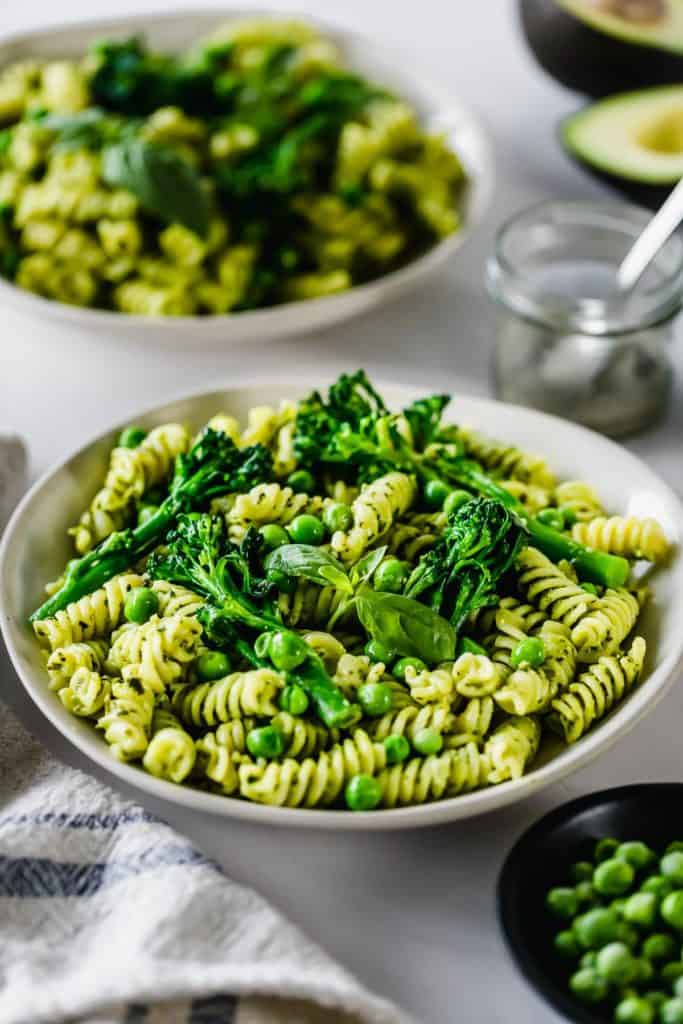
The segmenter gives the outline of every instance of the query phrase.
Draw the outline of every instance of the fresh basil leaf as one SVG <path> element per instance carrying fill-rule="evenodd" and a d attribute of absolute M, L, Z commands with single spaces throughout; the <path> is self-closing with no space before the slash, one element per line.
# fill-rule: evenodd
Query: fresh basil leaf
<path fill-rule="evenodd" d="M 357 562 L 352 569 L 350 579 L 354 587 L 370 579 L 382 561 L 387 551 L 387 546 L 385 545 L 370 552 Z"/>
<path fill-rule="evenodd" d="M 346 593 L 353 593 L 353 587 L 342 565 L 335 557 L 315 546 L 300 544 L 287 544 L 275 549 L 265 558 L 264 565 L 267 570 L 276 570 L 291 576 L 302 577 L 321 586 L 331 585 Z"/>
<path fill-rule="evenodd" d="M 197 171 L 185 160 L 170 148 L 148 142 L 139 138 L 130 138 L 104 148 L 102 158 L 102 172 L 104 179 L 110 186 L 124 188 L 134 194 L 144 209 L 168 223 L 179 223 L 203 238 L 207 236 L 209 222 L 209 205 Z"/>
<path fill-rule="evenodd" d="M 453 659 L 455 651 L 456 632 L 448 621 L 426 606 L 406 596 L 374 591 L 366 586 L 361 589 L 356 598 L 356 610 L 361 623 L 372 638 L 402 656 L 418 657 L 429 664 Z"/>

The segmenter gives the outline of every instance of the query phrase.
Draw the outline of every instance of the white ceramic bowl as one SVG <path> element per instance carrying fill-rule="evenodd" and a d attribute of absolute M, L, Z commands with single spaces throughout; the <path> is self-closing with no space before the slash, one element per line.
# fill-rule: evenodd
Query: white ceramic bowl
<path fill-rule="evenodd" d="M 649 644 L 645 677 L 639 688 L 608 717 L 571 748 L 550 745 L 543 748 L 534 768 L 522 779 L 451 799 L 415 807 L 362 813 L 272 808 L 194 790 L 154 778 L 137 767 L 117 762 L 93 726 L 70 715 L 49 689 L 39 647 L 27 623 L 27 615 L 40 603 L 45 582 L 57 576 L 71 555 L 65 534 L 101 481 L 113 440 L 123 425 L 78 450 L 40 480 L 17 508 L 0 547 L 0 626 L 17 673 L 32 698 L 52 723 L 86 755 L 125 781 L 168 800 L 213 813 L 272 824 L 355 829 L 406 828 L 465 818 L 515 802 L 578 769 L 615 743 L 664 695 L 683 659 L 683 558 L 677 553 L 653 580 L 653 598 L 638 623 Z M 609 510 L 656 517 L 679 547 L 683 525 L 683 508 L 677 497 L 648 467 L 620 446 L 574 424 L 526 409 L 482 399 L 455 398 L 450 418 L 544 454 L 562 478 L 587 478 L 595 483 Z M 186 397 L 134 417 L 134 421 L 148 428 L 173 419 L 200 425 L 218 411 L 229 411 L 243 419 L 252 405 L 277 404 L 282 397 L 297 398 L 322 382 L 232 387 Z M 390 385 L 380 388 L 390 405 L 398 409 L 419 395 L 413 390 Z"/>
<path fill-rule="evenodd" d="M 413 105 L 427 129 L 443 133 L 464 164 L 470 180 L 465 197 L 462 229 L 401 269 L 336 296 L 285 304 L 269 309 L 208 317 L 146 317 L 72 306 L 41 298 L 0 277 L 0 301 L 28 313 L 53 318 L 108 338 L 123 334 L 134 341 L 193 346 L 278 339 L 296 333 L 307 333 L 359 315 L 411 289 L 447 262 L 465 241 L 489 204 L 493 182 L 493 156 L 487 136 L 475 118 L 447 91 L 408 71 L 405 55 L 392 53 L 368 38 L 306 16 L 337 43 L 350 67 L 395 91 Z M 156 13 L 81 22 L 0 38 L 0 68 L 13 61 L 34 57 L 51 59 L 80 56 L 93 40 L 104 37 L 123 38 L 142 33 L 152 47 L 171 52 L 182 50 L 226 21 L 255 16 L 286 17 L 283 13 L 230 8 L 225 10 Z"/>

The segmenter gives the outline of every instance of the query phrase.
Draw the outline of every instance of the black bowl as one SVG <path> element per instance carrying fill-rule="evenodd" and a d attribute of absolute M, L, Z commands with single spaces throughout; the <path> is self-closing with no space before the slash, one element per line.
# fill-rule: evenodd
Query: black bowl
<path fill-rule="evenodd" d="M 606 1024 L 611 1021 L 611 1015 L 575 1000 L 568 988 L 569 969 L 554 950 L 553 939 L 559 925 L 548 913 L 544 903 L 546 892 L 553 886 L 567 884 L 569 868 L 574 862 L 590 855 L 595 841 L 606 836 L 623 840 L 643 840 L 660 853 L 671 840 L 683 840 L 683 783 L 662 783 L 624 786 L 586 795 L 556 808 L 530 827 L 514 845 L 507 857 L 499 877 L 497 896 L 499 920 L 510 951 L 525 977 L 554 1008 L 575 1024 Z"/>

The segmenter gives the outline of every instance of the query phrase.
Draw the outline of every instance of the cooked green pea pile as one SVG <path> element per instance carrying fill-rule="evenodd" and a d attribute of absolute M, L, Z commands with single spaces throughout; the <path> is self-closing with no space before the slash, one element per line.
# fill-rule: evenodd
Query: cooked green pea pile
<path fill-rule="evenodd" d="M 581 860 L 571 866 L 568 884 L 550 889 L 546 896 L 546 908 L 561 925 L 553 940 L 557 953 L 573 966 L 568 985 L 575 997 L 583 1002 L 604 1008 L 606 1020 L 611 1018 L 617 1024 L 683 1024 L 683 842 L 671 842 L 660 856 L 645 843 L 605 838 L 596 843 L 592 860 Z"/>

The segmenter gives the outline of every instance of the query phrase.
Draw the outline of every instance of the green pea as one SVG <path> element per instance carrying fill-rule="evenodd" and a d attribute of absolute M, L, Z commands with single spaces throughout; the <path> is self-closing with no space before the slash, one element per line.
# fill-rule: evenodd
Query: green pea
<path fill-rule="evenodd" d="M 138 447 L 142 441 L 146 438 L 147 432 L 142 428 L 135 426 L 129 426 L 122 431 L 117 442 L 117 446 L 132 449 Z"/>
<path fill-rule="evenodd" d="M 683 851 L 674 850 L 666 854 L 660 861 L 660 871 L 663 876 L 671 881 L 674 886 L 683 886 Z"/>
<path fill-rule="evenodd" d="M 561 919 L 570 920 L 574 918 L 578 911 L 579 903 L 574 889 L 567 887 L 557 887 L 550 890 L 546 897 L 546 907 L 557 917 Z"/>
<path fill-rule="evenodd" d="M 382 799 L 382 789 L 380 783 L 374 778 L 368 774 L 360 773 L 350 779 L 345 788 L 345 798 L 348 808 L 353 811 L 365 811 L 375 809 Z"/>
<path fill-rule="evenodd" d="M 413 668 L 417 674 L 424 671 L 427 667 L 421 659 L 413 657 L 405 657 L 398 660 L 392 668 L 392 672 L 395 678 L 403 682 L 406 682 L 406 672 L 408 668 Z"/>
<path fill-rule="evenodd" d="M 603 838 L 597 842 L 594 852 L 594 859 L 599 862 L 609 858 L 613 857 L 620 844 L 619 840 L 612 838 Z"/>
<path fill-rule="evenodd" d="M 296 577 L 292 577 L 280 570 L 275 569 L 271 569 L 266 572 L 266 577 L 268 581 L 278 588 L 279 591 L 285 594 L 293 594 L 297 587 L 297 581 Z"/>
<path fill-rule="evenodd" d="M 596 907 L 586 912 L 575 919 L 573 927 L 580 945 L 585 949 L 597 949 L 616 939 L 617 935 L 619 922 L 616 913 L 611 909 Z"/>
<path fill-rule="evenodd" d="M 549 507 L 539 511 L 536 516 L 537 521 L 555 530 L 562 531 L 565 527 L 565 518 L 561 509 Z"/>
<path fill-rule="evenodd" d="M 410 754 L 410 745 L 407 739 L 401 735 L 391 735 L 386 737 L 384 741 L 387 763 L 392 764 L 401 762 L 407 759 Z"/>
<path fill-rule="evenodd" d="M 230 672 L 231 664 L 229 658 L 225 653 L 218 651 L 208 651 L 199 656 L 195 663 L 195 666 L 198 678 L 202 681 L 213 681 L 224 678 Z"/>
<path fill-rule="evenodd" d="M 392 593 L 401 593 L 410 572 L 410 567 L 404 562 L 395 558 L 388 558 L 380 564 L 373 576 L 373 586 L 375 590 Z"/>
<path fill-rule="evenodd" d="M 656 856 L 652 850 L 644 843 L 639 841 L 622 842 L 615 851 L 614 856 L 627 862 L 637 871 L 647 867 L 654 862 Z"/>
<path fill-rule="evenodd" d="M 443 511 L 448 518 L 449 516 L 465 504 L 472 500 L 472 496 L 468 491 L 457 489 L 450 492 L 446 498 L 443 505 Z"/>
<path fill-rule="evenodd" d="M 637 892 L 630 896 L 626 902 L 623 909 L 623 917 L 628 921 L 634 924 L 649 928 L 653 927 L 657 918 L 658 902 L 657 898 L 653 893 Z"/>
<path fill-rule="evenodd" d="M 654 962 L 670 960 L 674 957 L 677 947 L 673 937 L 665 933 L 654 933 L 646 938 L 643 942 L 641 951 L 643 956 Z"/>
<path fill-rule="evenodd" d="M 676 841 L 676 840 L 669 843 L 664 851 L 665 855 L 675 851 L 683 851 L 683 841 Z"/>
<path fill-rule="evenodd" d="M 679 978 L 683 977 L 683 962 L 679 961 L 673 961 L 663 965 L 660 969 L 660 977 L 662 981 L 673 985 Z"/>
<path fill-rule="evenodd" d="M 351 507 L 345 503 L 335 502 L 326 507 L 323 512 L 323 521 L 329 532 L 334 533 L 338 531 L 346 532 L 350 530 L 353 525 L 354 519 Z"/>
<path fill-rule="evenodd" d="M 155 591 L 146 587 L 140 587 L 130 591 L 125 600 L 124 611 L 125 618 L 130 622 L 143 625 L 153 615 L 157 613 L 159 608 L 159 600 Z"/>
<path fill-rule="evenodd" d="M 683 977 L 678 977 L 673 984 L 673 989 L 674 995 L 678 997 L 683 998 Z"/>
<path fill-rule="evenodd" d="M 435 509 L 441 509 L 450 493 L 451 489 L 445 481 L 435 479 L 427 482 L 424 487 L 423 494 L 424 502 L 430 508 Z"/>
<path fill-rule="evenodd" d="M 639 943 L 640 937 L 636 928 L 632 925 L 625 921 L 619 921 L 615 938 L 626 945 L 630 948 L 635 950 Z"/>
<path fill-rule="evenodd" d="M 305 513 L 295 517 L 288 527 L 288 532 L 291 539 L 296 543 L 313 545 L 314 546 L 320 545 L 323 541 L 325 536 L 325 528 L 321 520 L 315 516 Z"/>
<path fill-rule="evenodd" d="M 652 875 L 643 882 L 641 886 L 641 892 L 652 893 L 661 900 L 673 890 L 672 882 L 660 875 Z"/>
<path fill-rule="evenodd" d="M 435 755 L 440 752 L 443 746 L 443 738 L 439 732 L 435 729 L 430 727 L 426 727 L 417 731 L 412 739 L 412 744 L 417 753 L 426 756 Z"/>
<path fill-rule="evenodd" d="M 578 883 L 592 880 L 594 868 L 592 864 L 588 861 L 581 861 L 573 864 L 570 870 L 570 875 L 573 881 Z"/>
<path fill-rule="evenodd" d="M 375 717 L 381 716 L 392 710 L 394 701 L 392 689 L 387 685 L 380 683 L 365 683 L 357 689 L 357 698 L 365 714 Z"/>
<path fill-rule="evenodd" d="M 571 990 L 577 998 L 584 1002 L 591 1003 L 598 1003 L 605 999 L 608 993 L 608 983 L 594 968 L 582 968 L 571 977 L 569 984 Z"/>
<path fill-rule="evenodd" d="M 636 967 L 634 958 L 626 945 L 620 942 L 613 942 L 602 948 L 598 953 L 596 967 L 601 976 L 611 983 L 618 985 L 626 985 L 633 979 L 636 973 Z"/>
<path fill-rule="evenodd" d="M 137 518 L 137 525 L 143 525 L 148 522 L 154 517 L 158 510 L 158 506 L 152 505 L 142 505 L 138 507 Z"/>
<path fill-rule="evenodd" d="M 634 979 L 634 984 L 641 985 L 649 983 L 655 975 L 655 969 L 648 959 L 641 957 L 636 957 L 634 961 L 636 965 L 636 973 Z"/>
<path fill-rule="evenodd" d="M 275 668 L 285 672 L 291 671 L 303 663 L 309 655 L 309 649 L 306 643 L 294 633 L 282 630 L 271 634 L 268 652 L 270 658 Z"/>
<path fill-rule="evenodd" d="M 516 644 L 511 653 L 510 662 L 513 668 L 517 668 L 524 664 L 527 664 L 533 667 L 538 667 L 544 663 L 546 655 L 544 644 L 540 638 L 534 637 L 528 637 Z"/>
<path fill-rule="evenodd" d="M 281 757 L 285 748 L 285 741 L 281 731 L 274 726 L 263 726 L 251 730 L 247 733 L 246 742 L 248 750 L 254 757 L 273 758 Z"/>
<path fill-rule="evenodd" d="M 581 957 L 579 963 L 580 967 L 585 968 L 593 968 L 596 966 L 597 958 L 597 952 L 591 950 L 584 953 Z"/>
<path fill-rule="evenodd" d="M 662 1004 L 659 1011 L 661 1024 L 683 1024 L 683 999 L 679 997 L 673 997 Z"/>
<path fill-rule="evenodd" d="M 381 662 L 386 665 L 390 665 L 393 660 L 394 655 L 385 645 L 378 641 L 374 640 L 370 640 L 365 644 L 364 649 L 365 654 L 374 662 Z"/>
<path fill-rule="evenodd" d="M 664 920 L 673 927 L 677 929 L 683 930 L 683 891 L 679 890 L 675 890 L 664 897 L 661 904 L 660 911 Z"/>
<path fill-rule="evenodd" d="M 618 1024 L 653 1024 L 655 1017 L 655 1011 L 651 1004 L 645 999 L 638 996 L 633 995 L 621 1000 L 616 1006 L 614 1012 L 614 1021 Z"/>
<path fill-rule="evenodd" d="M 577 959 L 581 951 L 573 931 L 569 930 L 565 930 L 557 933 L 554 938 L 554 946 L 557 952 L 566 959 Z"/>
<path fill-rule="evenodd" d="M 669 997 L 667 994 L 659 990 L 652 990 L 644 993 L 643 998 L 652 1006 L 656 1014 L 665 1001 L 666 1002 Z"/>
<path fill-rule="evenodd" d="M 286 530 L 278 524 L 274 523 L 268 523 L 260 527 L 258 531 L 262 537 L 264 547 L 268 552 L 289 543 L 290 539 Z"/>
<path fill-rule="evenodd" d="M 309 699 L 306 693 L 300 685 L 296 684 L 290 684 L 285 687 L 280 696 L 279 704 L 281 709 L 292 715 L 297 716 L 303 715 L 309 707 Z"/>
<path fill-rule="evenodd" d="M 564 518 L 565 526 L 570 527 L 574 525 L 577 521 L 577 516 L 575 511 L 570 506 L 559 506 L 559 510 L 562 514 Z"/>
<path fill-rule="evenodd" d="M 634 870 L 628 862 L 612 857 L 599 864 L 594 873 L 593 883 L 596 891 L 603 895 L 622 895 L 632 886 L 635 876 Z"/>
<path fill-rule="evenodd" d="M 266 631 L 260 634 L 254 641 L 254 651 L 259 658 L 270 658 L 270 653 L 271 633 Z"/>
<path fill-rule="evenodd" d="M 596 894 L 592 884 L 590 881 L 583 881 L 576 885 L 574 890 L 578 901 L 582 904 L 586 904 L 596 902 Z"/>
<path fill-rule="evenodd" d="M 581 588 L 586 592 L 596 596 L 598 595 L 598 590 L 595 584 L 588 581 L 580 584 Z"/>
<path fill-rule="evenodd" d="M 310 494 L 314 493 L 315 483 L 314 476 L 307 470 L 303 469 L 299 469 L 292 472 L 287 479 L 287 485 L 296 493 L 303 493 Z"/>

